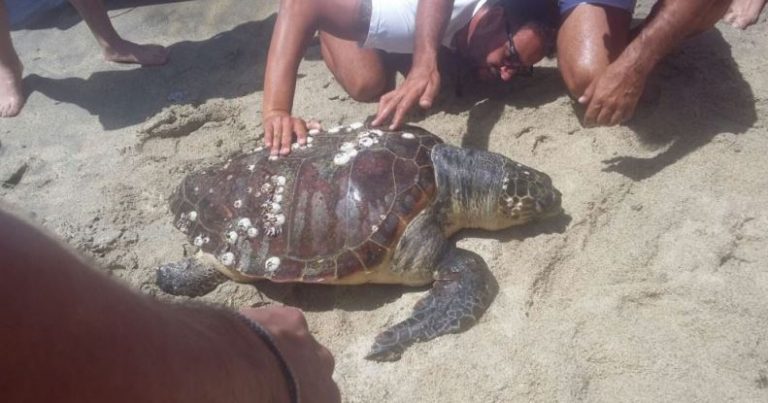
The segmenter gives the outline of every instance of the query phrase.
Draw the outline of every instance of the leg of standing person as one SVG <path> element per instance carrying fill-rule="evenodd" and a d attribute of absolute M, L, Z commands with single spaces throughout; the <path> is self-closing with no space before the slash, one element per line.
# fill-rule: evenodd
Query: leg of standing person
<path fill-rule="evenodd" d="M 22 86 L 22 76 L 23 66 L 13 46 L 10 35 L 10 24 L 8 14 L 4 2 L 0 0 L 0 117 L 12 117 L 17 115 L 20 111 L 25 101 Z"/>
<path fill-rule="evenodd" d="M 68 0 L 75 7 L 89 27 L 102 49 L 104 58 L 109 61 L 124 63 L 134 63 L 144 65 L 160 65 L 167 62 L 167 51 L 164 47 L 157 45 L 140 45 L 123 39 L 114 29 L 102 0 Z"/>
<path fill-rule="evenodd" d="M 737 28 L 744 29 L 751 25 L 755 24 L 758 20 L 761 13 L 766 4 L 766 0 L 733 0 L 733 1 L 726 14 L 723 18 L 724 21 Z"/>

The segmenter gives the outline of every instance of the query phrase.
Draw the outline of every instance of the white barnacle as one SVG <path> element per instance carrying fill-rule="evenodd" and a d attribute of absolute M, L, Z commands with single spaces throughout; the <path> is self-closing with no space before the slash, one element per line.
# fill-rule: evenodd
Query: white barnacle
<path fill-rule="evenodd" d="M 228 266 L 232 265 L 234 263 L 235 257 L 233 253 L 231 252 L 226 252 L 221 255 L 220 256 L 220 261 L 223 265 Z"/>
<path fill-rule="evenodd" d="M 307 144 L 309 144 L 313 142 L 314 140 L 314 138 L 312 137 L 308 137 L 306 140 Z"/>
<path fill-rule="evenodd" d="M 370 137 L 363 137 L 359 139 L 359 145 L 366 148 L 372 146 L 374 143 L 373 139 Z"/>
<path fill-rule="evenodd" d="M 275 272 L 279 267 L 281 262 L 280 258 L 276 256 L 271 257 L 265 261 L 265 270 L 266 270 L 271 273 Z"/>
<path fill-rule="evenodd" d="M 200 247 L 204 244 L 204 240 L 202 236 L 200 235 L 198 235 L 198 236 L 194 238 L 193 243 L 195 246 Z"/>
<path fill-rule="evenodd" d="M 246 217 L 243 218 L 242 218 L 238 221 L 237 226 L 239 230 L 244 231 L 253 226 L 250 219 Z"/>
<path fill-rule="evenodd" d="M 226 235 L 226 239 L 228 243 L 233 244 L 237 242 L 238 236 L 238 235 L 236 231 L 229 231 Z"/>
<path fill-rule="evenodd" d="M 247 229 L 247 234 L 248 238 L 254 238 L 258 236 L 259 232 L 258 228 L 252 227 L 251 227 Z"/>
<path fill-rule="evenodd" d="M 271 212 L 274 214 L 280 213 L 282 210 L 282 208 L 280 204 L 278 203 L 271 203 L 269 207 L 270 212 Z"/>
<path fill-rule="evenodd" d="M 318 129 L 310 129 L 308 132 L 309 136 L 314 136 L 320 133 L 320 130 Z"/>
<path fill-rule="evenodd" d="M 370 132 L 378 136 L 382 136 L 384 133 L 384 132 L 378 129 L 372 129 Z"/>
<path fill-rule="evenodd" d="M 354 130 L 356 130 L 363 127 L 364 126 L 363 123 L 359 122 L 355 122 L 351 124 L 350 125 L 349 127 Z"/>
<path fill-rule="evenodd" d="M 254 153 L 262 151 L 264 148 L 263 146 L 260 146 L 255 148 L 254 149 L 253 151 Z"/>
<path fill-rule="evenodd" d="M 208 192 L 209 194 L 213 194 L 214 193 L 214 189 L 212 188 L 210 188 Z"/>
<path fill-rule="evenodd" d="M 270 193 L 274 190 L 274 186 L 270 183 L 264 183 L 261 187 L 261 191 L 264 193 Z"/>
<path fill-rule="evenodd" d="M 248 187 L 246 190 L 247 193 L 250 194 L 253 192 L 253 188 L 252 187 Z"/>
<path fill-rule="evenodd" d="M 276 214 L 275 219 L 275 225 L 280 226 L 282 226 L 285 222 L 285 216 L 282 214 Z"/>
<path fill-rule="evenodd" d="M 348 152 L 355 149 L 355 144 L 351 142 L 344 142 L 340 147 L 340 151 L 344 152 Z"/>
<path fill-rule="evenodd" d="M 268 158 L 269 161 L 274 161 L 278 159 L 278 155 L 270 155 Z"/>
<path fill-rule="evenodd" d="M 335 126 L 337 127 L 330 128 L 328 131 L 328 133 L 333 134 L 335 134 L 339 132 L 343 127 L 344 126 Z"/>
<path fill-rule="evenodd" d="M 264 222 L 267 223 L 274 221 L 274 219 L 275 215 L 273 213 L 267 212 L 262 215 L 262 217 Z M 265 225 L 266 227 L 266 224 Z"/>
<path fill-rule="evenodd" d="M 313 146 L 313 145 L 311 142 L 307 144 L 308 149 L 309 148 L 312 148 Z"/>
<path fill-rule="evenodd" d="M 335 155 L 333 160 L 334 164 L 339 165 L 344 165 L 348 163 L 350 161 L 351 157 L 348 153 L 342 152 Z"/>
<path fill-rule="evenodd" d="M 272 199 L 274 202 L 278 203 L 282 202 L 283 198 L 284 197 L 280 194 L 276 194 L 278 195 L 274 195 Z"/>
<path fill-rule="evenodd" d="M 227 176 L 226 179 L 228 181 L 230 181 L 233 177 L 233 175 L 231 174 Z"/>
<path fill-rule="evenodd" d="M 254 171 L 256 166 L 255 164 L 252 164 L 247 166 L 248 171 L 252 172 Z"/>
<path fill-rule="evenodd" d="M 238 209 L 242 207 L 242 200 L 238 200 L 240 199 L 236 200 L 233 203 L 234 208 Z"/>
<path fill-rule="evenodd" d="M 281 227 L 268 226 L 270 227 L 265 227 L 265 231 L 266 235 L 270 237 L 274 237 L 280 235 L 281 231 L 282 231 Z"/>
<path fill-rule="evenodd" d="M 379 229 L 378 225 L 372 225 L 371 227 L 371 231 L 374 232 L 375 232 Z"/>
<path fill-rule="evenodd" d="M 276 175 L 271 177 L 271 181 L 276 185 L 280 186 L 284 186 L 286 183 L 286 179 L 284 176 L 280 175 Z"/>
<path fill-rule="evenodd" d="M 298 149 L 300 147 L 299 143 L 292 143 L 291 145 L 291 149 L 294 150 Z"/>
<path fill-rule="evenodd" d="M 193 191 L 196 195 L 199 191 L 199 187 L 195 186 L 193 190 Z"/>
<path fill-rule="evenodd" d="M 196 221 L 197 216 L 197 212 L 195 211 L 190 211 L 187 216 L 189 220 L 189 221 L 193 222 Z"/>
<path fill-rule="evenodd" d="M 412 133 L 408 132 L 403 132 L 401 135 L 402 138 L 405 139 L 414 139 L 415 137 L 416 136 Z"/>
<path fill-rule="evenodd" d="M 284 193 L 285 187 L 283 186 L 278 186 L 275 190 L 275 194 L 279 195 Z"/>

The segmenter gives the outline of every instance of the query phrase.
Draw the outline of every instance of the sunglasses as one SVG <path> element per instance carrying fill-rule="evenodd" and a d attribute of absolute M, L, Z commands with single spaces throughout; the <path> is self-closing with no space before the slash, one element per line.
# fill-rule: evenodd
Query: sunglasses
<path fill-rule="evenodd" d="M 514 70 L 516 75 L 526 77 L 532 76 L 533 72 L 533 65 L 527 65 L 522 62 L 513 41 L 513 37 L 516 32 L 514 32 L 510 29 L 510 25 L 508 21 L 505 21 L 505 26 L 508 42 L 508 56 L 504 61 L 504 65 L 509 68 Z"/>

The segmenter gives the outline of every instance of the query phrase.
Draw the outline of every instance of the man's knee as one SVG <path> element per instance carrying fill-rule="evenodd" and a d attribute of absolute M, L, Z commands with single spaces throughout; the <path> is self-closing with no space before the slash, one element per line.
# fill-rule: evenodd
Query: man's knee
<path fill-rule="evenodd" d="M 358 80 L 348 83 L 343 86 L 352 99 L 359 102 L 377 102 L 384 93 L 386 89 L 386 82 L 382 79 L 369 79 L 365 80 Z"/>
<path fill-rule="evenodd" d="M 577 98 L 583 94 L 587 88 L 598 76 L 605 68 L 606 66 L 587 61 L 573 61 L 575 62 L 560 65 L 560 69 L 566 86 L 571 96 Z"/>

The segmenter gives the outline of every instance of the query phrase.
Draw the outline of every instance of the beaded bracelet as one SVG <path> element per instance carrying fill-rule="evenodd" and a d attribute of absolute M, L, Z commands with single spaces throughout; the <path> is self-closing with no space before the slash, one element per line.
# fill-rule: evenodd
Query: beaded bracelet
<path fill-rule="evenodd" d="M 279 350 L 273 337 L 262 325 L 238 313 L 237 315 L 264 343 L 276 358 L 288 386 L 290 403 L 299 403 L 299 394 L 298 396 L 299 386 L 287 362 L 282 354 Z"/>

